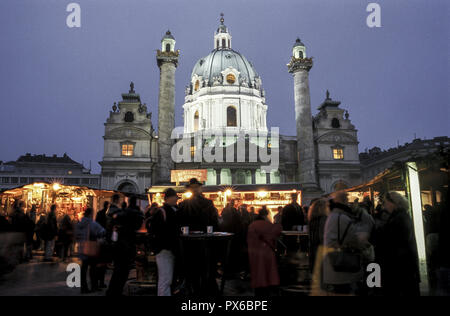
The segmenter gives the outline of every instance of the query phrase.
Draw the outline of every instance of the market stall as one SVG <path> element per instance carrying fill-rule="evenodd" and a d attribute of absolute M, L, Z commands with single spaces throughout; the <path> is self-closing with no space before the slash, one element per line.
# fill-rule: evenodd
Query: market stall
<path fill-rule="evenodd" d="M 230 200 L 234 200 L 237 205 L 246 204 L 249 208 L 253 207 L 257 210 L 265 205 L 271 212 L 275 212 L 279 205 L 283 207 L 291 202 L 291 193 L 298 193 L 298 202 L 301 206 L 301 188 L 299 184 L 249 184 L 247 185 L 225 185 L 203 186 L 203 193 L 205 197 L 213 201 L 216 208 L 221 212 L 226 205 Z M 157 203 L 161 206 L 164 200 L 164 190 L 170 186 L 154 186 L 148 189 L 148 196 L 150 203 Z M 192 194 L 185 186 L 175 186 L 174 188 L 182 199 L 190 198 Z"/>
<path fill-rule="evenodd" d="M 37 182 L 19 187 L 0 191 L 0 208 L 9 215 L 13 210 L 13 205 L 16 200 L 22 200 L 25 204 L 25 208 L 29 209 L 35 204 L 38 213 L 48 212 L 52 203 L 57 205 L 58 216 L 67 214 L 73 218 L 79 217 L 87 207 L 92 207 L 95 213 L 102 207 L 104 201 L 110 201 L 113 194 L 117 193 L 121 194 L 124 199 L 125 195 L 119 192 L 94 189 L 88 187 L 82 186 L 63 185 L 58 183 Z"/>

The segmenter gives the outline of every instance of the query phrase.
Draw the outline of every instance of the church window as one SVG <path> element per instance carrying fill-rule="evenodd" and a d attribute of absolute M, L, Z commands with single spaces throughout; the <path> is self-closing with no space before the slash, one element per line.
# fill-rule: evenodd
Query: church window
<path fill-rule="evenodd" d="M 194 131 L 198 131 L 199 129 L 199 114 L 197 110 L 194 115 Z"/>
<path fill-rule="evenodd" d="M 216 47 L 219 48 L 219 40 L 217 40 L 216 43 Z"/>
<path fill-rule="evenodd" d="M 190 152 L 191 158 L 193 158 L 195 154 L 196 148 L 196 146 L 191 146 L 190 148 Z"/>
<path fill-rule="evenodd" d="M 228 74 L 226 77 L 227 82 L 230 84 L 234 84 L 236 80 L 235 76 L 232 74 Z"/>
<path fill-rule="evenodd" d="M 134 121 L 134 114 L 131 112 L 126 112 L 125 114 L 124 121 L 126 122 L 130 122 L 130 123 Z"/>
<path fill-rule="evenodd" d="M 335 128 L 340 128 L 340 123 L 339 119 L 335 118 L 333 118 L 331 124 L 332 127 Z"/>
<path fill-rule="evenodd" d="M 343 160 L 344 158 L 344 153 L 342 148 L 334 148 L 333 151 L 333 159 L 338 160 Z"/>
<path fill-rule="evenodd" d="M 230 106 L 228 107 L 227 108 L 227 126 L 232 127 L 238 126 L 237 125 L 237 116 L 236 109 L 234 106 Z"/>
<path fill-rule="evenodd" d="M 126 144 L 122 144 L 122 156 L 126 156 L 129 157 L 133 156 L 134 152 L 134 144 L 130 144 L 128 143 Z"/>
<path fill-rule="evenodd" d="M 226 40 L 224 39 L 222 39 L 222 47 L 225 48 L 226 46 Z"/>
<path fill-rule="evenodd" d="M 231 43 L 229 39 L 228 42 L 228 47 L 231 47 Z"/>
<path fill-rule="evenodd" d="M 168 42 L 166 45 L 166 52 L 170 52 L 171 48 L 171 46 Z"/>
<path fill-rule="evenodd" d="M 198 79 L 195 83 L 195 85 L 194 90 L 197 91 L 199 90 L 200 83 Z"/>
<path fill-rule="evenodd" d="M 303 53 L 304 52 L 300 51 L 298 53 L 298 58 L 303 58 Z"/>

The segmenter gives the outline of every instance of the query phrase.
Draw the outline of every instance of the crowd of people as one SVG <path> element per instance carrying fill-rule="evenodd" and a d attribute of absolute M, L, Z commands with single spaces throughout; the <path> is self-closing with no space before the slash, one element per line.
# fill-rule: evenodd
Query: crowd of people
<path fill-rule="evenodd" d="M 413 223 L 408 211 L 410 203 L 398 192 L 389 192 L 382 197 L 382 202 L 375 207 L 367 196 L 361 203 L 357 200 L 350 203 L 346 192 L 337 192 L 330 197 L 313 200 L 310 207 L 303 207 L 297 203 L 298 197 L 294 192 L 289 204 L 276 210 L 274 215 L 264 206 L 257 210 L 244 204 L 237 206 L 235 200 L 230 200 L 220 215 L 213 202 L 202 195 L 202 183 L 192 178 L 187 186 L 193 196 L 179 203 L 176 191 L 171 188 L 164 191 L 164 205 L 150 204 L 145 211 L 140 209 L 134 195 L 123 201 L 117 193 L 95 215 L 92 208 L 87 208 L 79 221 L 66 216 L 58 216 L 57 206 L 52 205 L 48 214 L 36 214 L 36 208 L 25 211 L 23 202 L 17 201 L 12 216 L 0 216 L 0 230 L 19 233 L 17 254 L 21 261 L 31 260 L 34 250 L 43 249 L 45 261 L 51 261 L 55 255 L 66 261 L 74 254 L 74 244 L 78 245 L 76 251 L 81 261 L 81 293 L 87 293 L 107 288 L 106 295 L 121 296 L 136 256 L 137 231 L 146 231 L 146 247 L 156 256 L 157 274 L 157 296 L 170 296 L 176 293 L 191 295 L 217 295 L 219 291 L 216 279 L 223 270 L 223 259 L 218 254 L 220 249 L 214 249 L 212 257 L 204 258 L 204 249 L 193 243 L 185 245 L 189 258 L 181 258 L 180 245 L 180 234 L 185 226 L 192 232 L 204 232 L 210 231 L 232 233 L 228 273 L 249 281 L 257 296 L 278 295 L 280 283 L 279 264 L 279 242 L 282 231 L 294 231 L 307 232 L 309 242 L 306 248 L 309 258 L 310 271 L 319 282 L 321 290 L 328 295 L 373 295 L 418 296 L 420 279 L 418 255 Z M 450 267 L 448 253 L 449 240 L 447 231 L 436 216 L 448 216 L 448 211 L 437 212 L 427 206 L 424 214 L 427 245 L 431 245 L 432 271 L 437 281 L 442 280 L 440 288 L 448 295 L 448 279 Z M 380 264 L 382 289 L 371 289 L 366 286 L 367 265 L 374 262 Z M 108 285 L 105 278 L 107 266 L 112 267 L 112 275 Z M 204 270 L 214 271 L 205 277 Z"/>

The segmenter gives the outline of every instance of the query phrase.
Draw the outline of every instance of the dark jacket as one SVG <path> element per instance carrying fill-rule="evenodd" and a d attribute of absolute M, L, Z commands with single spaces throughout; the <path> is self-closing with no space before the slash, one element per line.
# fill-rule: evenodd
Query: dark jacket
<path fill-rule="evenodd" d="M 147 230 L 150 240 L 151 247 L 153 251 L 157 254 L 163 249 L 172 251 L 176 248 L 177 244 L 177 238 L 179 234 L 179 230 L 176 221 L 176 208 L 166 204 L 161 208 L 157 209 L 154 214 L 149 217 L 146 223 Z"/>
<path fill-rule="evenodd" d="M 218 227 L 218 212 L 211 200 L 207 199 L 202 195 L 198 195 L 184 201 L 179 205 L 179 210 L 177 213 L 177 220 L 180 227 L 189 226 L 190 231 L 202 231 L 206 232 L 206 226 L 213 226 L 214 231 L 217 231 Z"/>
<path fill-rule="evenodd" d="M 107 217 L 106 215 L 107 209 L 104 208 L 98 212 L 97 213 L 95 220 L 98 224 L 100 224 L 102 227 L 106 229 L 107 223 Z"/>
<path fill-rule="evenodd" d="M 141 227 L 144 219 L 143 214 L 138 207 L 134 208 L 131 207 L 124 210 L 121 210 L 114 214 L 113 219 L 113 226 L 118 226 L 118 240 L 125 243 L 129 245 L 134 245 L 136 238 L 136 233 Z"/>
<path fill-rule="evenodd" d="M 225 232 L 228 232 L 237 234 L 241 232 L 242 231 L 241 216 L 237 209 L 233 207 L 227 207 L 223 209 L 222 214 L 221 213 L 223 222 L 221 226 L 221 230 Z"/>
<path fill-rule="evenodd" d="M 378 231 L 376 243 L 376 260 L 380 263 L 382 286 L 386 295 L 405 295 L 409 296 L 414 295 L 418 295 L 420 278 L 418 262 L 418 255 L 412 219 L 407 211 L 398 209 L 391 214 L 386 224 Z"/>
<path fill-rule="evenodd" d="M 42 239 L 48 241 L 53 240 L 56 236 L 58 232 L 57 225 L 57 221 L 56 217 L 54 213 L 49 213 L 46 218 L 46 220 L 43 224 L 40 229 L 40 235 Z"/>
<path fill-rule="evenodd" d="M 288 230 L 288 231 L 293 229 L 293 226 L 305 225 L 305 221 L 303 212 L 301 207 L 298 203 L 294 202 L 285 206 L 282 211 L 282 217 L 281 222 L 283 229 L 284 230 Z"/>

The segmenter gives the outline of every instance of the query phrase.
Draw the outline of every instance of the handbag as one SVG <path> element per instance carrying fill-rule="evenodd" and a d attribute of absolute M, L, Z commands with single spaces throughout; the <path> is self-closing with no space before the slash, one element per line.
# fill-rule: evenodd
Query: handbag
<path fill-rule="evenodd" d="M 88 224 L 88 228 L 87 237 L 86 241 L 81 242 L 81 254 L 82 254 L 87 257 L 90 258 L 98 257 L 100 252 L 100 246 L 98 242 L 99 241 L 91 241 L 90 238 L 90 224 Z"/>
<path fill-rule="evenodd" d="M 341 239 L 340 236 L 340 220 L 341 214 L 339 214 L 338 219 L 338 241 L 339 247 L 333 251 L 328 254 L 331 264 L 335 272 L 355 273 L 361 271 L 361 257 L 359 253 L 355 250 L 347 248 L 343 248 L 343 243 L 350 227 L 352 225 L 351 221 L 346 228 Z"/>

